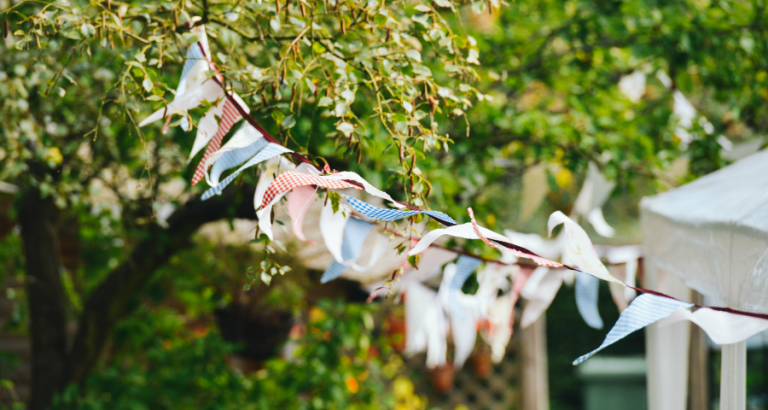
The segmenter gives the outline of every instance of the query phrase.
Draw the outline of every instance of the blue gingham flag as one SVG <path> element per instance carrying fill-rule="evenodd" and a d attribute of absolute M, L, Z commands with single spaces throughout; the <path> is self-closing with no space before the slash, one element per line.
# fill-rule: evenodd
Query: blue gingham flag
<path fill-rule="evenodd" d="M 477 268 L 480 264 L 481 260 L 469 256 L 461 255 L 456 263 L 456 270 L 449 287 L 449 296 L 450 306 L 452 310 L 459 318 L 463 319 L 464 317 L 457 300 L 456 296 L 467 279 Z"/>
<path fill-rule="evenodd" d="M 575 292 L 577 307 L 582 317 L 589 326 L 596 329 L 603 329 L 603 323 L 598 310 L 598 301 L 599 279 L 591 275 L 581 272 L 577 272 Z"/>
<path fill-rule="evenodd" d="M 425 211 L 401 210 L 375 207 L 366 203 L 346 195 L 344 195 L 345 198 L 350 205 L 359 213 L 368 217 L 384 221 L 393 221 L 405 218 L 417 214 L 423 213 L 438 219 L 450 222 L 455 224 L 456 222 L 450 216 L 438 211 Z"/>
<path fill-rule="evenodd" d="M 598 348 L 574 360 L 573 365 L 577 365 L 583 362 L 604 348 L 620 340 L 630 334 L 672 314 L 677 308 L 682 307 L 687 308 L 693 306 L 693 304 L 677 300 L 645 293 L 634 299 L 627 309 L 622 312 L 619 318 L 602 343 Z"/>
<path fill-rule="evenodd" d="M 220 195 L 223 189 L 233 181 L 242 171 L 259 163 L 281 154 L 293 151 L 280 145 L 272 143 L 268 143 L 266 147 L 261 150 L 252 158 L 236 171 L 227 177 L 217 185 L 209 189 L 202 195 L 201 200 L 206 200 L 210 198 L 214 195 Z"/>
<path fill-rule="evenodd" d="M 268 141 L 261 137 L 259 140 L 247 146 L 229 151 L 225 152 L 212 166 L 210 178 L 213 185 L 218 185 L 221 174 L 225 171 L 240 165 L 247 160 L 255 155 L 268 145 Z"/>
<path fill-rule="evenodd" d="M 194 43 L 189 48 L 186 57 L 181 76 L 176 92 L 175 99 L 178 99 L 186 90 L 186 77 L 189 72 L 196 63 L 201 60 L 205 60 L 206 58 L 201 49 L 198 43 Z M 189 131 L 189 124 L 186 116 L 182 118 L 180 125 L 184 131 Z"/>
<path fill-rule="evenodd" d="M 359 259 L 363 244 L 374 224 L 355 218 L 350 218 L 347 223 L 344 233 L 344 237 L 342 243 L 342 257 L 345 263 L 339 263 L 335 259 L 325 272 L 321 278 L 321 283 L 326 283 L 341 276 L 349 267 L 353 263 Z"/>

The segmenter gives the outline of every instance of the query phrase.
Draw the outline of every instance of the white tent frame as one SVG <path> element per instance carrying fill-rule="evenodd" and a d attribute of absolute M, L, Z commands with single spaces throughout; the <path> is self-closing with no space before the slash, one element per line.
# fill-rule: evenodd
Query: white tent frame
<path fill-rule="evenodd" d="M 685 301 L 692 301 L 691 288 L 723 300 L 726 306 L 746 310 L 768 311 L 768 278 L 765 273 L 768 263 L 768 150 L 764 150 L 679 188 L 641 201 L 641 221 L 644 245 L 645 286 Z M 649 408 L 655 410 L 686 410 L 687 406 L 690 331 L 692 323 L 685 321 L 661 328 L 654 324 L 647 328 L 646 336 L 648 371 L 647 375 Z M 746 341 L 733 344 L 722 346 L 720 410 L 746 410 Z"/>

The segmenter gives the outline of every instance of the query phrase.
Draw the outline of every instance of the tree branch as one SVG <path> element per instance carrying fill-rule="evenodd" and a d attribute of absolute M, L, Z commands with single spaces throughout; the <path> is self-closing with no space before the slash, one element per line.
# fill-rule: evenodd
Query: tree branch
<path fill-rule="evenodd" d="M 190 245 L 192 237 L 199 227 L 206 223 L 226 218 L 255 218 L 255 213 L 250 199 L 255 191 L 255 187 L 248 186 L 239 190 L 235 189 L 225 191 L 224 195 L 203 201 L 196 197 L 190 200 L 174 213 L 169 220 L 167 230 L 156 225 L 147 231 L 126 260 L 112 271 L 109 275 L 91 294 L 85 301 L 76 336 L 69 355 L 70 370 L 67 381 L 82 384 L 86 377 L 97 362 L 104 346 L 115 324 L 130 313 L 135 307 L 134 301 L 156 270 L 167 262 L 172 255 Z"/>

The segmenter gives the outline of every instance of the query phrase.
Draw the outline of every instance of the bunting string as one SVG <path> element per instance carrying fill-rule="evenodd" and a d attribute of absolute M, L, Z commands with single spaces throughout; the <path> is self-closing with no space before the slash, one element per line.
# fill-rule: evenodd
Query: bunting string
<path fill-rule="evenodd" d="M 596 307 L 598 278 L 641 292 L 622 313 L 602 344 L 595 350 L 576 359 L 573 364 L 581 363 L 602 349 L 616 342 L 629 334 L 661 319 L 668 318 L 667 322 L 686 320 L 696 323 L 713 335 L 729 326 L 719 324 L 727 319 L 728 313 L 742 316 L 743 329 L 767 329 L 768 323 L 749 321 L 755 319 L 768 321 L 768 315 L 725 308 L 700 306 L 678 300 L 662 293 L 628 285 L 612 276 L 597 256 L 586 233 L 580 226 L 560 212 L 553 213 L 548 224 L 550 235 L 555 226 L 563 224 L 566 244 L 562 263 L 550 260 L 511 242 L 508 238 L 478 225 L 472 208 L 467 208 L 471 223 L 460 225 L 448 215 L 438 211 L 424 210 L 392 199 L 386 192 L 380 191 L 355 173 L 345 172 L 317 175 L 293 171 L 285 171 L 277 176 L 268 186 L 257 208 L 263 210 L 270 207 L 289 191 L 299 187 L 364 190 L 391 202 L 397 209 L 375 207 L 357 199 L 344 195 L 346 202 L 360 215 L 379 221 L 391 222 L 423 213 L 447 228 L 431 230 L 414 245 L 410 242 L 408 255 L 416 255 L 430 246 L 441 247 L 432 243 L 442 235 L 481 240 L 487 245 L 518 258 L 528 259 L 545 268 L 562 268 L 577 272 L 577 305 L 588 325 L 598 328 L 603 325 Z M 188 51 L 176 97 L 166 108 L 157 111 L 139 125 L 141 126 L 168 115 L 185 111 L 199 105 L 201 101 L 224 97 L 223 108 L 213 108 L 221 111 L 221 123 L 207 143 L 207 148 L 190 183 L 194 185 L 206 175 L 206 170 L 213 163 L 211 179 L 212 187 L 202 194 L 202 201 L 218 194 L 245 169 L 284 153 L 290 153 L 297 161 L 305 163 L 322 173 L 331 170 L 321 168 L 302 155 L 283 146 L 251 117 L 245 103 L 225 86 L 225 80 L 210 58 L 203 26 L 193 28 L 190 24 L 190 29 L 202 32 L 201 40 L 191 46 Z M 324 282 L 341 275 L 359 257 L 363 242 L 373 224 L 352 217 L 347 223 L 339 255 L 323 276 Z M 255 140 L 245 148 L 222 152 L 221 143 L 233 125 L 242 118 L 262 135 L 265 144 Z M 452 279 L 449 288 L 455 292 L 482 261 L 503 264 L 511 263 L 475 256 L 460 250 L 448 249 L 461 255 L 458 264 L 461 268 Z M 221 90 L 214 90 L 198 78 L 206 71 L 200 62 L 207 62 L 208 68 L 217 72 L 211 79 Z M 200 150 L 208 135 L 200 123 L 195 145 Z M 223 171 L 234 167 L 244 162 L 242 166 L 219 183 L 219 177 Z M 194 73 L 195 90 L 187 87 L 187 77 Z M 292 206 L 291 216 L 303 214 L 303 209 Z M 181 127 L 187 131 L 189 125 L 184 116 Z M 559 286 L 561 279 L 545 282 Z M 527 276 L 521 279 L 518 289 L 523 287 Z M 701 308 L 693 313 L 687 310 L 692 307 Z M 733 340 L 723 335 L 722 340 Z"/>

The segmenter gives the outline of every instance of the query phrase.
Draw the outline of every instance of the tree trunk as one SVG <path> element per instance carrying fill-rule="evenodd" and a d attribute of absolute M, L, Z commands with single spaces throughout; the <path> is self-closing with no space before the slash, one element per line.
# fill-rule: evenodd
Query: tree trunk
<path fill-rule="evenodd" d="M 115 324 L 138 306 L 137 297 L 157 269 L 167 262 L 173 254 L 190 245 L 192 236 L 202 224 L 226 218 L 254 218 L 255 214 L 251 201 L 255 188 L 246 186 L 239 190 L 231 189 L 223 195 L 204 201 L 194 197 L 178 209 L 169 220 L 167 230 L 155 225 L 146 230 L 125 261 L 117 267 L 87 296 L 72 346 L 68 350 L 66 331 L 66 300 L 61 278 L 61 264 L 56 224 L 59 212 L 51 198 L 42 199 L 37 189 L 24 193 L 19 214 L 26 262 L 27 286 L 32 344 L 32 391 L 28 410 L 44 410 L 50 407 L 54 396 L 71 383 L 83 384 L 97 362 Z"/>
<path fill-rule="evenodd" d="M 30 316 L 30 330 L 32 342 L 32 393 L 28 410 L 44 410 L 49 406 L 54 395 L 66 386 L 67 354 L 65 299 L 60 273 L 61 267 L 55 224 L 59 213 L 51 197 L 41 198 L 39 190 L 31 189 L 23 194 L 19 216 L 23 246 L 26 262 L 26 284 Z"/>

